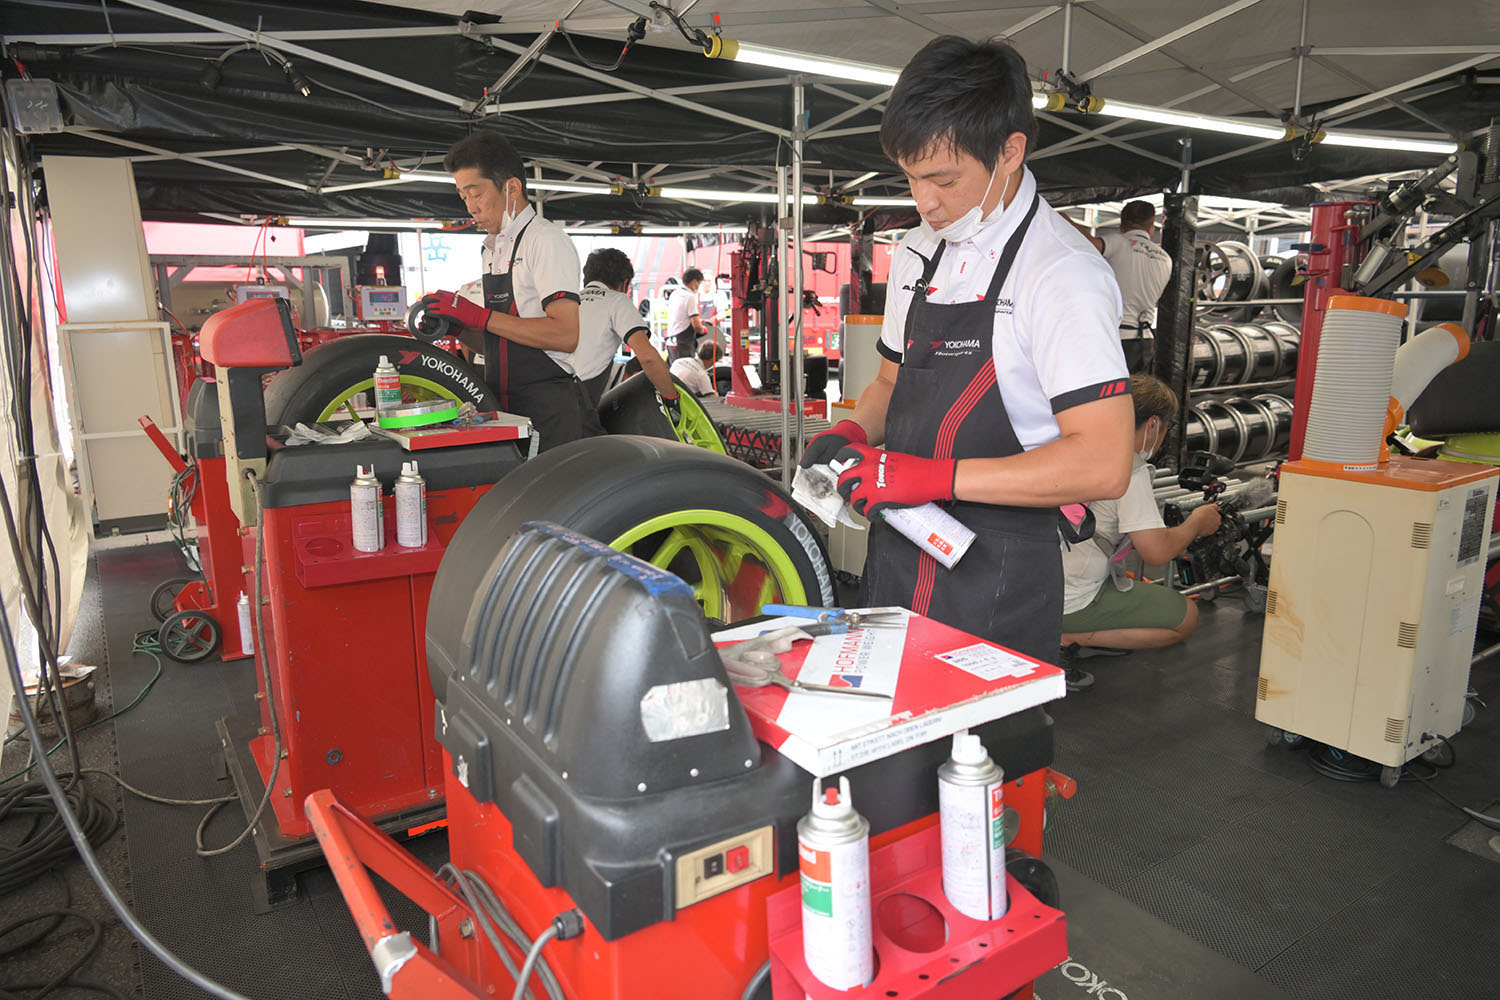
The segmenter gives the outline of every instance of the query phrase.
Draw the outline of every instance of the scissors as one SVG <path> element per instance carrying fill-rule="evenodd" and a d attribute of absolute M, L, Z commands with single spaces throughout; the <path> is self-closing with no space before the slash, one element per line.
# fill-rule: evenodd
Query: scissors
<path fill-rule="evenodd" d="M 848 628 L 832 622 L 820 622 L 804 627 L 788 627 L 768 632 L 760 636 L 724 647 L 719 652 L 730 680 L 736 685 L 748 687 L 781 686 L 789 690 L 853 695 L 889 699 L 890 695 L 874 691 L 804 682 L 786 676 L 781 670 L 778 655 L 789 651 L 797 640 L 844 631 Z"/>
<path fill-rule="evenodd" d="M 838 608 L 826 608 L 778 604 L 766 604 L 761 609 L 761 613 L 767 615 L 808 618 L 835 626 L 831 631 L 836 633 L 864 627 L 896 626 L 906 618 L 905 612 L 896 608 L 879 608 L 862 611 L 850 611 Z"/>

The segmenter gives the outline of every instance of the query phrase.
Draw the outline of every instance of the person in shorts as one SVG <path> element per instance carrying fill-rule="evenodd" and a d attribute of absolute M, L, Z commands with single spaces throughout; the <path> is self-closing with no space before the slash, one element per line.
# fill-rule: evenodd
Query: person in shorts
<path fill-rule="evenodd" d="M 1134 460 L 1130 483 L 1123 497 L 1087 504 L 1094 519 L 1094 533 L 1091 539 L 1074 543 L 1063 542 L 1064 594 L 1062 643 L 1066 654 L 1084 646 L 1120 650 L 1159 648 L 1184 641 L 1197 627 L 1198 615 L 1195 603 L 1163 585 L 1130 578 L 1123 569 L 1126 557 L 1133 551 L 1148 565 L 1163 565 L 1180 555 L 1194 540 L 1214 533 L 1222 521 L 1218 507 L 1210 503 L 1195 508 L 1181 525 L 1166 527 L 1155 501 L 1149 458 L 1159 449 L 1179 406 L 1176 395 L 1159 379 L 1138 373 L 1129 379 L 1135 414 Z M 1070 686 L 1083 678 L 1070 678 Z"/>

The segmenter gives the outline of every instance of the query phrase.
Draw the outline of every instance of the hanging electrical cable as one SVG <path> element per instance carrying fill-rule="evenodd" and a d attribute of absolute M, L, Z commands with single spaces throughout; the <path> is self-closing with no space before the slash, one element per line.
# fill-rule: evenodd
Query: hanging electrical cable
<path fill-rule="evenodd" d="M 35 631 L 39 656 L 38 687 L 45 693 L 69 754 L 70 768 L 60 776 L 50 762 L 37 718 L 25 696 L 16 701 L 47 799 L 29 785 L 5 794 L 18 797 L 10 807 L 33 809 L 33 827 L 39 832 L 20 851 L 7 846 L 0 854 L 9 877 L 28 881 L 76 852 L 113 911 L 145 948 L 175 973 L 221 1000 L 246 1000 L 241 995 L 210 980 L 172 954 L 138 920 L 102 870 L 93 845 L 112 835 L 118 824 L 112 809 L 88 790 L 70 717 L 60 698 L 57 649 L 63 622 L 59 561 L 48 528 L 36 464 L 34 429 L 31 421 L 33 352 L 37 329 L 32 313 L 37 260 L 27 155 L 15 147 L 15 133 L 5 133 L 6 148 L 0 151 L 0 191 L 6 192 L 21 211 L 21 226 L 0 225 L 0 354 L 12 406 L 10 433 L 6 436 L 16 458 L 15 481 L 20 490 L 15 496 L 0 476 L 0 513 L 18 578 L 22 606 Z M 15 691 L 26 691 L 10 610 L 0 601 L 0 651 Z M 23 233 L 26 268 L 23 278 L 12 236 L 13 227 Z M 8 101 L 0 93 L 0 116 L 9 121 Z M 19 177 L 11 178 L 11 162 L 21 165 Z M 8 891 L 7 883 L 0 882 L 0 893 Z"/>

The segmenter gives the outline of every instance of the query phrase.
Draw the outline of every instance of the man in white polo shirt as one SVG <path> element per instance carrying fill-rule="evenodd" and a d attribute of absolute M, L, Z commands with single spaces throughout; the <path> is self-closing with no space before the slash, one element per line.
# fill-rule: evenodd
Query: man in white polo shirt
<path fill-rule="evenodd" d="M 568 358 L 569 365 L 582 381 L 592 402 L 597 406 L 611 370 L 612 363 L 622 343 L 627 345 L 641 363 L 643 373 L 656 388 L 659 398 L 676 424 L 681 422 L 679 392 L 662 356 L 650 342 L 648 325 L 626 293 L 634 276 L 633 264 L 622 251 L 611 247 L 594 250 L 585 261 L 583 275 L 585 284 L 581 292 L 579 346 Z"/>
<path fill-rule="evenodd" d="M 1119 334 L 1130 373 L 1150 373 L 1154 359 L 1154 329 L 1157 303 L 1172 274 L 1171 256 L 1152 240 L 1156 215 L 1155 208 L 1149 202 L 1137 200 L 1126 204 L 1121 211 L 1118 231 L 1106 230 L 1098 236 L 1090 235 L 1084 227 L 1073 223 L 1101 252 L 1115 274 L 1124 301 Z"/>
<path fill-rule="evenodd" d="M 524 163 L 510 142 L 494 130 L 479 130 L 457 142 L 443 160 L 470 215 L 487 233 L 482 252 L 484 304 L 480 305 L 447 290 L 429 295 L 422 300 L 429 314 L 448 316 L 463 328 L 458 337 L 468 347 L 484 354 L 486 381 L 498 396 L 502 410 L 529 417 L 541 451 L 581 438 L 604 433 L 593 405 L 567 361 L 579 342 L 579 263 L 576 251 L 562 227 L 538 217 L 526 199 Z"/>
<path fill-rule="evenodd" d="M 665 342 L 669 359 L 691 358 L 696 355 L 698 339 L 705 331 L 701 316 L 699 290 L 704 278 L 703 272 L 695 267 L 690 267 L 683 273 L 681 285 L 668 301 L 668 322 Z"/>
<path fill-rule="evenodd" d="M 879 374 L 861 394 L 855 414 L 810 442 L 802 464 L 855 460 L 839 477 L 839 491 L 872 520 L 861 600 L 868 605 L 901 605 L 1039 659 L 1054 661 L 1059 655 L 1063 585 L 1056 524 L 1060 504 L 1121 496 L 1130 481 L 1133 411 L 1117 330 L 1121 307 L 1116 283 L 1104 261 L 1039 195 L 1024 162 L 1036 132 L 1026 65 L 1009 45 L 947 36 L 930 41 L 904 69 L 888 101 L 881 132 L 883 149 L 905 172 L 923 223 L 904 237 L 892 259 Z M 883 509 L 940 502 L 978 537 L 951 571 L 881 522 Z"/>

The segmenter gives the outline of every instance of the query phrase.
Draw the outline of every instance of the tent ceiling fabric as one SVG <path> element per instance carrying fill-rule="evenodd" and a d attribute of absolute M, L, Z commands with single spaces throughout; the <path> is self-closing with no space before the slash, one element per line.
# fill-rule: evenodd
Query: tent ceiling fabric
<path fill-rule="evenodd" d="M 618 57 L 634 0 L 372 3 L 345 0 L 313 5 L 227 0 L 209 8 L 176 0 L 11 0 L 0 8 L 7 54 L 59 90 L 67 132 L 31 136 L 38 152 L 133 157 L 146 217 L 195 220 L 204 214 L 451 218 L 463 214 L 449 184 L 409 183 L 339 189 L 379 181 L 384 162 L 438 173 L 446 147 L 474 127 L 499 127 L 551 179 L 600 183 L 619 178 L 735 190 L 773 190 L 775 165 L 788 163 L 792 96 L 783 73 L 704 57 L 677 35 L 653 27 L 615 73 L 590 72 L 579 59 L 606 66 Z M 788 8 L 785 0 L 722 0 L 715 6 L 676 2 L 690 24 L 710 30 L 718 17 L 726 37 L 897 67 L 940 29 L 976 38 L 1007 33 L 1035 72 L 1061 66 L 1065 31 L 1075 74 L 1120 63 L 1091 82 L 1102 97 L 1193 111 L 1267 118 L 1294 103 L 1302 0 L 1196 0 L 1166 4 L 1136 0 L 1075 0 L 1067 17 L 1058 5 L 1005 0 L 935 0 L 901 5 L 895 17 L 869 2 L 814 0 L 818 7 Z M 1431 134 L 1479 129 L 1500 113 L 1500 87 L 1490 81 L 1500 60 L 1500 5 L 1490 0 L 1451 0 L 1441 18 L 1415 19 L 1407 2 L 1368 0 L 1351 19 L 1345 2 L 1310 0 L 1302 108 L 1355 128 Z M 1043 122 L 1032 168 L 1055 203 L 1113 200 L 1176 187 L 1180 174 L 1179 130 L 1065 112 Z M 1197 131 L 1192 146 L 1195 191 L 1311 201 L 1311 183 L 1425 167 L 1433 156 L 1318 146 L 1299 162 L 1284 143 L 1263 143 Z M 904 195 L 899 176 L 878 147 L 880 86 L 808 77 L 807 183 L 821 190 L 837 190 L 870 172 L 859 193 Z M 761 217 L 768 205 L 676 202 L 655 197 L 553 194 L 545 198 L 548 216 L 597 222 L 710 223 Z M 277 61 L 250 50 L 227 57 L 217 89 L 203 87 L 198 75 L 238 40 L 214 36 L 204 17 L 258 36 L 309 80 L 312 96 L 295 94 Z M 565 28 L 496 96 L 501 114 L 469 116 L 459 104 L 480 101 L 534 40 L 566 14 Z M 1128 62 L 1120 58 L 1193 22 L 1234 11 Z M 857 209 L 826 204 L 808 209 L 811 223 L 853 222 Z M 474 38 L 454 30 L 468 9 L 499 19 Z M 1376 101 L 1341 107 L 1391 86 L 1410 111 Z M 1109 145 L 1074 141 L 1076 132 L 1114 124 Z M 673 103 L 621 89 L 688 90 Z M 897 224 L 910 215 L 899 209 L 880 215 L 877 225 Z M 865 102 L 872 105 L 841 118 L 823 138 L 815 130 Z"/>

